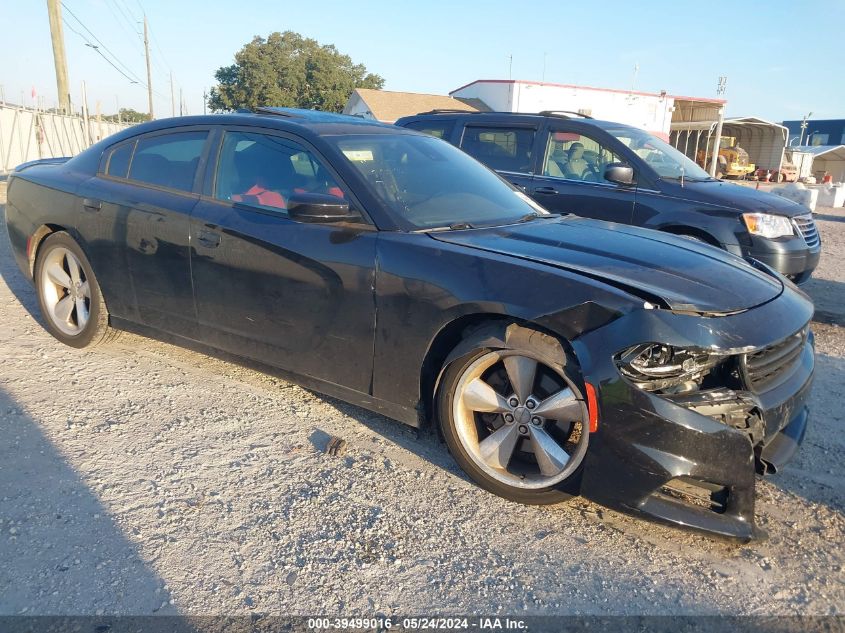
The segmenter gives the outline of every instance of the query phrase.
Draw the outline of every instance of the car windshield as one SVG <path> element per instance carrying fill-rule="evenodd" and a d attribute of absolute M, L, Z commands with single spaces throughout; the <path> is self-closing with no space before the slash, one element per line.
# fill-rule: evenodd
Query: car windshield
<path fill-rule="evenodd" d="M 460 150 L 446 142 L 429 136 L 405 134 L 327 137 L 364 178 L 378 198 L 391 210 L 416 229 L 480 227 L 508 224 L 548 212 L 524 194 L 514 189 L 494 173 Z"/>
<path fill-rule="evenodd" d="M 606 130 L 633 151 L 649 165 L 661 178 L 670 179 L 680 179 L 683 175 L 685 179 L 695 181 L 712 179 L 710 175 L 684 154 L 667 143 L 641 130 L 627 127 L 623 128 L 611 128 Z"/>

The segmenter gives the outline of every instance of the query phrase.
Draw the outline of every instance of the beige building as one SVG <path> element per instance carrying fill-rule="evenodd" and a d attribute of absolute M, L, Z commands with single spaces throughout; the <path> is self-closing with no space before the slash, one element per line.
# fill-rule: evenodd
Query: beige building
<path fill-rule="evenodd" d="M 417 93 L 387 91 L 370 89 L 355 89 L 343 110 L 343 114 L 356 115 L 386 123 L 393 123 L 399 118 L 424 112 L 441 109 L 466 111 L 470 112 L 488 109 L 481 103 L 473 103 L 474 100 L 453 98 L 449 96 Z"/>

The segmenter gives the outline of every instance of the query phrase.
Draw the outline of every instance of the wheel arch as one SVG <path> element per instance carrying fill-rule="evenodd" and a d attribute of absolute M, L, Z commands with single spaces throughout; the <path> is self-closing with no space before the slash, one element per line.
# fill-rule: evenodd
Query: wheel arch
<path fill-rule="evenodd" d="M 27 261 L 30 277 L 34 278 L 35 263 L 38 252 L 45 239 L 52 234 L 61 231 L 65 231 L 72 235 L 71 231 L 68 228 L 58 224 L 50 223 L 40 225 L 29 238 L 27 244 Z"/>
<path fill-rule="evenodd" d="M 722 248 L 722 245 L 717 238 L 707 231 L 700 228 L 686 225 L 670 225 L 659 228 L 661 231 L 679 236 L 692 236 L 698 238 L 711 245 Z"/>
<path fill-rule="evenodd" d="M 423 423 L 429 423 L 433 420 L 435 405 L 435 397 L 440 379 L 447 366 L 469 350 L 462 349 L 461 343 L 470 336 L 476 335 L 481 338 L 489 338 L 493 343 L 497 340 L 505 342 L 514 331 L 530 333 L 537 332 L 543 335 L 544 344 L 547 348 L 550 360 L 560 359 L 562 353 L 568 353 L 574 358 L 574 350 L 570 342 L 558 334 L 537 323 L 505 314 L 489 313 L 475 313 L 463 315 L 444 325 L 431 341 L 421 366 L 420 376 L 421 416 Z"/>

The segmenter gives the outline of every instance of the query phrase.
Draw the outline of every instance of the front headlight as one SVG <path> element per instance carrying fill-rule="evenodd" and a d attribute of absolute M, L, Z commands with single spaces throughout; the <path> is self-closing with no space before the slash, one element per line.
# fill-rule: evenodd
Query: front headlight
<path fill-rule="evenodd" d="M 788 217 L 778 215 L 759 213 L 743 213 L 742 217 L 746 227 L 751 234 L 769 238 L 773 238 L 791 236 L 794 234 L 792 223 Z"/>
<path fill-rule="evenodd" d="M 697 390 L 701 378 L 726 357 L 712 354 L 707 351 L 675 347 L 658 343 L 646 343 L 630 347 L 617 354 L 615 359 L 619 371 L 639 387 L 648 391 L 660 391 L 677 392 Z"/>

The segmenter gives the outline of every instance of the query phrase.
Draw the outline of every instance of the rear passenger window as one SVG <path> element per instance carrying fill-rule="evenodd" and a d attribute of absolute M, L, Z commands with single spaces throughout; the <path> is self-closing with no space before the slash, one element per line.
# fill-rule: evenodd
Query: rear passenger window
<path fill-rule="evenodd" d="M 455 120 L 443 121 L 412 121 L 405 125 L 406 128 L 418 131 L 443 139 L 448 140 L 450 137 L 455 125 Z"/>
<path fill-rule="evenodd" d="M 208 134 L 205 130 L 195 132 L 178 132 L 139 139 L 131 164 L 129 175 L 129 180 L 190 192 L 193 188 L 194 179 L 199 161 Z"/>
<path fill-rule="evenodd" d="M 111 176 L 126 178 L 128 173 L 130 162 L 135 144 L 135 140 L 121 145 L 111 150 L 109 156 L 105 173 Z"/>
<path fill-rule="evenodd" d="M 536 131 L 532 129 L 521 128 L 487 127 L 468 126 L 464 132 L 461 144 L 463 150 L 492 169 L 496 170 L 520 173 L 529 173 L 531 168 L 531 155 Z"/>

